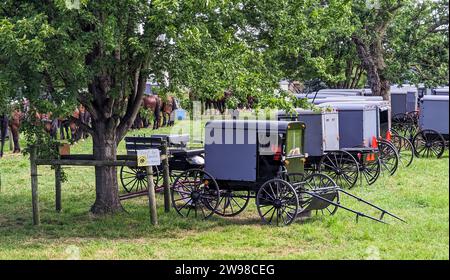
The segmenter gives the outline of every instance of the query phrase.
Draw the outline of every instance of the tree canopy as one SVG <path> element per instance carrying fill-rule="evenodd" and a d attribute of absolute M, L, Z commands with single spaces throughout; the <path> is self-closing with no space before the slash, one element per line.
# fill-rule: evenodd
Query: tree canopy
<path fill-rule="evenodd" d="M 424 82 L 430 85 L 448 84 L 448 0 L 325 0 L 321 1 L 311 0 L 131 0 L 109 1 L 75 0 L 47 0 L 43 1 L 3 0 L 0 10 L 0 112 L 8 110 L 4 107 L 10 100 L 25 97 L 30 100 L 33 110 L 64 115 L 80 103 L 92 114 L 92 125 L 79 124 L 93 136 L 93 154 L 98 159 L 115 159 L 118 144 L 127 132 L 140 109 L 147 79 L 152 76 L 162 87 L 162 91 L 189 90 L 192 100 L 221 99 L 226 91 L 233 92 L 228 104 L 234 108 L 237 103 L 245 103 L 249 96 L 257 98 L 261 107 L 293 106 L 286 93 L 273 94 L 280 80 L 320 81 L 331 87 L 346 88 L 363 87 L 367 82 L 375 94 L 389 98 L 390 83 Z M 96 167 L 96 188 L 97 198 L 92 208 L 95 213 L 115 212 L 120 208 L 116 173 L 113 167 Z"/>

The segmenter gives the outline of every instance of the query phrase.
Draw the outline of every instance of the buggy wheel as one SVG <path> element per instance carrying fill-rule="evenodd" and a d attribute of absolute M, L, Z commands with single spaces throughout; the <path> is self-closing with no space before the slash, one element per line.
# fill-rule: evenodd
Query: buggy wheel
<path fill-rule="evenodd" d="M 400 136 L 400 133 L 398 132 L 393 128 L 390 129 L 390 130 L 392 134 L 392 135 L 396 135 Z"/>
<path fill-rule="evenodd" d="M 355 186 L 358 181 L 359 174 L 359 170 L 358 163 L 353 156 L 349 153 L 345 151 L 333 151 L 325 154 L 321 159 L 319 165 L 319 173 L 325 174 L 329 176 L 342 188 L 349 189 Z"/>
<path fill-rule="evenodd" d="M 304 175 L 307 176 L 311 175 L 317 172 L 317 164 L 309 162 L 307 158 L 307 160 L 304 166 Z"/>
<path fill-rule="evenodd" d="M 120 178 L 122 186 L 127 193 L 136 192 L 141 191 L 147 189 L 147 173 L 145 168 L 139 167 L 132 167 L 122 166 L 120 170 Z M 159 172 L 156 166 L 153 169 L 153 175 L 155 187 L 156 188 L 159 186 L 160 180 Z"/>
<path fill-rule="evenodd" d="M 184 217 L 194 216 L 196 218 L 207 219 L 216 211 L 220 197 L 218 185 L 214 178 L 205 171 L 198 169 L 191 169 L 180 174 L 175 181 L 171 189 L 172 204 L 178 214 Z"/>
<path fill-rule="evenodd" d="M 277 226 L 282 225 L 287 225 L 291 224 L 299 212 L 298 198 L 296 190 L 286 181 L 279 179 L 273 179 L 264 183 L 257 192 L 256 199 L 256 204 L 259 215 L 264 223 L 269 224 L 276 223 Z"/>
<path fill-rule="evenodd" d="M 303 182 L 305 178 L 313 174 L 304 173 L 288 173 L 286 177 L 286 179 L 290 184 L 294 186 L 298 183 Z"/>
<path fill-rule="evenodd" d="M 414 157 L 414 148 L 411 142 L 406 138 L 402 136 L 396 135 L 395 134 L 391 136 L 391 142 L 396 148 L 398 152 L 400 163 L 402 166 L 407 167 L 411 165 L 413 161 Z"/>
<path fill-rule="evenodd" d="M 220 197 L 219 201 L 218 206 L 215 210 L 215 213 L 221 216 L 228 217 L 236 216 L 237 215 L 244 211 L 248 204 L 250 199 L 250 190 L 242 191 L 235 191 L 225 190 L 220 192 Z"/>
<path fill-rule="evenodd" d="M 313 193 L 317 195 L 333 202 L 336 204 L 340 204 L 340 200 L 339 193 L 337 190 L 338 187 L 335 182 L 331 177 L 321 173 L 317 173 L 307 177 L 303 183 L 299 196 L 299 201 L 300 207 L 304 209 L 308 208 L 312 210 L 315 210 L 316 214 L 329 215 L 334 215 L 339 207 L 328 202 L 319 199 L 308 194 L 309 193 Z"/>
<path fill-rule="evenodd" d="M 403 136 L 409 139 L 411 139 L 415 133 L 416 129 L 415 120 L 409 115 L 404 113 L 400 113 L 395 115 L 392 117 L 392 127 L 393 129 L 398 135 Z"/>
<path fill-rule="evenodd" d="M 423 130 L 416 134 L 413 140 L 413 144 L 415 151 L 416 157 L 422 157 L 426 158 L 430 157 L 434 157 L 440 158 L 443 154 L 445 149 L 446 143 L 445 145 L 445 140 L 441 134 L 435 130 L 427 129 L 428 130 Z"/>
<path fill-rule="evenodd" d="M 391 175 L 394 175 L 397 169 L 398 169 L 399 157 L 398 152 L 394 145 L 387 141 L 383 140 L 377 140 L 379 156 L 379 161 L 380 159 L 382 169 L 388 172 L 390 176 Z"/>
<path fill-rule="evenodd" d="M 368 185 L 371 185 L 375 183 L 379 176 L 381 172 L 381 163 L 379 157 L 378 159 L 378 154 L 374 153 L 364 154 L 358 153 L 357 157 L 358 156 L 360 172 L 361 176 L 364 178 Z"/>

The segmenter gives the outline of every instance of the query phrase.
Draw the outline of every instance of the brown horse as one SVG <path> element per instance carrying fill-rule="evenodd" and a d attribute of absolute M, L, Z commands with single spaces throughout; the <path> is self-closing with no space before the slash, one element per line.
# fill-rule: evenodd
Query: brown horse
<path fill-rule="evenodd" d="M 174 119 L 171 118 L 172 112 L 176 110 L 177 108 L 177 106 L 175 98 L 172 96 L 168 96 L 167 100 L 162 103 L 161 109 L 163 120 L 163 126 L 172 126 L 174 123 Z"/>
<path fill-rule="evenodd" d="M 214 109 L 218 110 L 221 114 L 224 114 L 226 109 L 226 100 L 232 96 L 232 91 L 226 90 L 228 91 L 225 91 L 223 96 L 220 98 L 214 100 L 212 99 L 207 99 L 205 102 L 205 109 Z"/>
<path fill-rule="evenodd" d="M 160 126 L 160 119 L 161 121 L 160 115 L 162 104 L 161 99 L 156 95 L 148 95 L 143 97 L 143 107 L 147 109 L 152 112 L 154 116 L 154 120 L 153 129 L 158 129 Z"/>
<path fill-rule="evenodd" d="M 76 142 L 76 141 L 87 138 L 88 134 L 76 123 L 79 121 L 89 126 L 91 119 L 90 113 L 85 109 L 83 105 L 78 105 L 80 106 L 76 107 L 71 116 L 66 118 L 58 118 L 58 126 L 60 130 L 60 139 L 63 140 L 66 138 L 71 139 Z M 69 135 L 69 128 L 70 130 L 70 138 Z M 64 134 L 65 131 L 66 137 Z"/>
<path fill-rule="evenodd" d="M 46 113 L 42 113 L 36 112 L 35 114 L 36 120 L 40 121 L 43 125 L 44 130 L 49 134 L 52 139 L 56 139 L 57 138 L 58 120 L 57 118 L 53 119 L 52 120 L 52 115 L 54 115 L 50 112 Z"/>
<path fill-rule="evenodd" d="M 20 126 L 23 115 L 22 111 L 15 109 L 11 114 L 11 118 L 8 118 L 6 114 L 0 115 L 0 159 L 3 155 L 5 141 L 8 128 L 10 129 L 12 135 L 14 147 L 13 149 L 13 153 L 18 153 L 22 150 L 20 149 L 19 136 Z"/>
<path fill-rule="evenodd" d="M 16 109 L 12 112 L 10 121 L 9 125 L 12 135 L 13 139 L 14 147 L 13 153 L 20 153 L 21 149 L 20 150 L 19 137 L 19 133 L 22 119 L 24 115 L 21 111 Z"/>

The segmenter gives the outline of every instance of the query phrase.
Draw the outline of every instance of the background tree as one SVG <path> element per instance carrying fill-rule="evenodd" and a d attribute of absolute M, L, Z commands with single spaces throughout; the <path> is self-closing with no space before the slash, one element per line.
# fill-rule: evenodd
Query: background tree
<path fill-rule="evenodd" d="M 210 55 L 217 50 L 226 50 L 228 54 L 242 50 L 234 47 L 232 40 L 224 48 L 220 39 L 225 38 L 230 31 L 220 28 L 222 16 L 228 15 L 217 11 L 226 11 L 230 1 L 173 1 L 153 0 L 94 1 L 82 0 L 78 9 L 69 9 L 64 0 L 35 2 L 5 0 L 1 10 L 2 19 L 0 27 L 1 60 L 4 67 L 1 78 L 14 89 L 21 89 L 23 93 L 40 112 L 55 110 L 63 104 L 80 102 L 92 115 L 92 126 L 80 125 L 93 136 L 93 153 L 96 160 L 112 160 L 116 158 L 117 146 L 127 132 L 140 108 L 147 78 L 152 74 L 162 85 L 167 79 L 167 72 L 174 77 L 172 83 L 176 82 L 176 74 L 185 67 L 185 63 L 178 64 L 177 54 L 193 53 L 207 48 Z M 121 210 L 118 194 L 117 174 L 115 167 L 95 167 L 96 199 L 91 209 L 92 213 L 108 213 Z M 221 63 L 213 56 L 209 56 L 210 65 Z M 189 63 L 197 63 L 190 70 L 202 65 L 198 61 L 188 60 Z M 197 72 L 200 78 L 204 73 Z M 53 102 L 42 102 L 49 99 Z M 205 38 L 209 39 L 203 44 Z"/>
<path fill-rule="evenodd" d="M 448 65 L 449 57 L 449 48 L 448 33 L 449 15 L 448 11 L 449 4 L 448 0 L 435 1 L 429 0 L 423 1 L 413 1 L 406 4 L 395 19 L 387 32 L 387 40 L 389 43 L 388 51 L 386 51 L 386 60 L 388 75 L 393 83 L 401 83 L 408 81 L 415 84 L 424 83 L 428 86 L 448 85 L 449 69 Z"/>

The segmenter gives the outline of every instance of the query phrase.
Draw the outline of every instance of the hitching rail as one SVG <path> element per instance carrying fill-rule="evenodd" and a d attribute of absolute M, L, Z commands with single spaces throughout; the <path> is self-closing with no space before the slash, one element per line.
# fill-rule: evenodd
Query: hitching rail
<path fill-rule="evenodd" d="M 55 208 L 56 212 L 61 212 L 62 207 L 61 198 L 61 166 L 120 166 L 137 167 L 137 161 L 136 156 L 124 155 L 118 155 L 116 160 L 97 160 L 91 155 L 76 155 L 60 156 L 60 159 L 41 159 L 37 158 L 37 147 L 33 146 L 30 152 L 30 171 L 31 179 L 32 201 L 32 209 L 33 225 L 40 225 L 39 197 L 38 186 L 38 166 L 46 165 L 55 167 Z M 153 173 L 150 166 L 146 170 L 148 175 L 147 180 L 148 190 L 142 192 L 124 195 L 119 198 L 122 200 L 147 195 L 149 200 L 150 216 L 152 224 L 157 225 L 155 189 L 153 179 Z M 170 197 L 169 174 L 169 168 L 167 152 L 167 143 L 162 140 L 162 152 L 161 157 L 163 168 L 163 174 L 164 204 L 165 212 L 170 211 Z"/>

